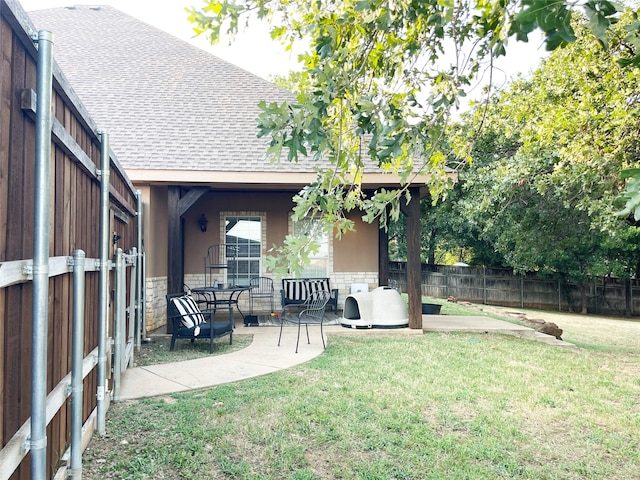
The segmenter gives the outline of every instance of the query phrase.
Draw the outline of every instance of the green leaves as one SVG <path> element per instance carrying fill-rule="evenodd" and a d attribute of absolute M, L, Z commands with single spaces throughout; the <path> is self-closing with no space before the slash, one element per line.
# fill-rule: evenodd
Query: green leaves
<path fill-rule="evenodd" d="M 626 191 L 621 194 L 616 200 L 616 206 L 624 206 L 621 211 L 615 212 L 617 216 L 626 218 L 631 216 L 636 222 L 640 222 L 640 168 L 630 168 L 622 171 L 620 175 L 620 180 L 626 180 Z"/>
<path fill-rule="evenodd" d="M 627 243 L 636 228 L 614 216 L 613 198 L 620 187 L 618 173 L 622 167 L 637 164 L 640 141 L 637 132 L 640 104 L 635 100 L 640 72 L 621 69 L 611 56 L 587 36 L 589 27 L 586 22 L 573 24 L 578 41 L 553 52 L 531 78 L 518 80 L 491 99 L 487 106 L 465 119 L 463 138 L 472 139 L 473 167 L 460 173 L 464 194 L 457 205 L 461 217 L 467 219 L 468 228 L 503 257 L 508 265 L 518 270 L 544 271 L 559 277 L 581 282 L 590 276 L 608 274 L 631 275 L 638 263 L 640 245 Z M 628 191 L 617 208 L 627 207 L 618 215 L 625 217 L 635 212 L 640 214 L 640 169 L 631 169 L 622 177 L 629 178 Z M 619 25 L 611 26 L 614 36 L 619 36 L 630 17 L 622 15 Z M 478 121 L 484 121 L 484 129 L 477 131 Z"/>
<path fill-rule="evenodd" d="M 304 266 L 309 264 L 310 257 L 319 251 L 319 244 L 308 237 L 299 237 L 291 235 L 287 235 L 282 246 L 273 245 L 268 254 L 265 260 L 266 269 L 279 277 L 284 277 L 290 275 L 298 277 Z"/>
<path fill-rule="evenodd" d="M 416 175 L 429 175 L 431 193 L 445 194 L 449 185 L 446 174 L 468 161 L 471 148 L 447 137 L 449 123 L 462 98 L 495 57 L 507 53 L 510 39 L 526 41 L 535 29 L 543 32 L 547 49 L 557 53 L 585 38 L 598 48 L 611 48 L 622 66 L 640 66 L 640 22 L 635 14 L 629 22 L 616 3 L 606 0 L 479 0 L 472 2 L 448 0 L 346 1 L 334 0 L 209 0 L 201 11 L 191 10 L 190 20 L 196 24 L 196 30 L 216 41 L 222 33 L 235 34 L 240 24 L 256 18 L 269 20 L 271 38 L 305 44 L 304 70 L 289 77 L 286 86 L 298 94 L 297 101 L 280 104 L 261 103 L 256 134 L 269 139 L 267 155 L 274 162 L 282 158 L 294 163 L 304 156 L 330 166 L 318 170 L 318 179 L 296 198 L 296 215 L 318 215 L 338 234 L 351 227 L 344 212 L 361 208 L 365 221 L 385 223 L 398 214 L 398 204 Z M 624 153 L 610 138 L 628 139 L 636 131 L 622 128 L 631 105 L 620 106 L 618 92 L 602 91 L 601 82 L 618 80 L 618 73 L 610 66 L 580 64 L 565 68 L 586 69 L 586 76 L 578 78 L 571 69 L 538 81 L 535 90 L 525 88 L 512 96 L 501 118 L 491 118 L 504 139 L 490 141 L 498 148 L 491 155 L 517 155 L 526 164 L 509 185 L 523 204 L 542 198 L 559 202 L 559 209 L 575 210 L 599 221 L 598 229 L 605 231 L 610 227 L 604 219 L 606 192 L 592 205 L 579 195 L 612 174 L 600 164 L 624 164 Z M 365 200 L 361 188 L 369 172 L 364 168 L 373 166 L 397 176 L 396 188 L 379 189 Z M 474 142 L 486 122 L 480 117 L 474 127 Z M 303 259 L 293 239 L 288 244 L 292 256 Z M 536 185 L 512 189 L 518 181 L 534 179 Z M 576 55 L 594 55 L 594 51 L 582 45 Z M 515 249 L 501 236 L 501 248 Z M 625 18 L 626 31 L 617 26 L 618 19 Z M 563 183 L 562 174 L 569 172 L 572 181 Z M 504 162 L 493 174 L 512 167 Z M 485 157 L 476 163 L 490 163 Z M 579 22 L 586 17 L 586 28 Z M 571 203 L 575 196 L 583 201 Z"/>
<path fill-rule="evenodd" d="M 632 17 L 632 22 L 625 26 L 626 36 L 624 37 L 623 44 L 626 55 L 618 59 L 619 65 L 626 67 L 640 67 L 640 22 L 638 19 L 638 12 L 633 12 Z"/>
<path fill-rule="evenodd" d="M 257 137 L 272 137 L 267 152 L 267 157 L 272 161 L 280 161 L 283 149 L 287 149 L 287 161 L 292 162 L 297 161 L 299 155 L 307 156 L 311 152 L 318 152 L 320 147 L 325 145 L 327 135 L 323 128 L 322 124 L 316 116 L 312 116 L 299 104 L 284 102 L 280 104 L 272 103 L 268 104 L 264 101 L 260 101 L 259 107 L 262 111 L 257 118 L 258 128 Z"/>
<path fill-rule="evenodd" d="M 589 21 L 589 28 L 598 41 L 607 49 L 609 45 L 607 35 L 612 25 L 618 21 L 616 16 L 622 9 L 617 3 L 606 0 L 589 0 L 581 4 L 554 0 L 523 0 L 520 11 L 516 14 L 510 30 L 510 35 L 515 35 L 519 41 L 528 41 L 528 34 L 537 29 L 543 30 L 547 50 L 551 51 L 574 42 L 577 38 L 572 25 L 573 18 L 572 9 L 579 5 Z"/>
<path fill-rule="evenodd" d="M 570 11 L 565 3 L 554 0 L 526 0 L 522 2 L 522 9 L 515 17 L 514 21 L 511 27 L 511 34 L 516 36 L 517 40 L 527 41 L 529 33 L 538 28 L 544 32 L 545 36 L 546 48 L 551 51 L 558 47 L 574 42 L 576 38 L 571 24 L 572 16 Z"/>
<path fill-rule="evenodd" d="M 224 1 L 208 1 L 201 11 L 191 7 L 185 9 L 189 15 L 187 20 L 194 25 L 194 31 L 197 35 L 206 34 L 212 43 L 218 42 L 222 33 L 227 34 L 232 37 L 237 33 L 239 20 L 242 15 L 246 13 L 243 7 L 232 2 Z M 222 30 L 226 25 L 226 30 Z"/>
<path fill-rule="evenodd" d="M 609 42 L 607 38 L 607 33 L 612 24 L 616 23 L 617 19 L 612 16 L 622 9 L 612 2 L 606 1 L 598 1 L 590 0 L 585 3 L 584 8 L 586 15 L 589 20 L 589 27 L 592 32 L 605 48 L 609 48 Z"/>

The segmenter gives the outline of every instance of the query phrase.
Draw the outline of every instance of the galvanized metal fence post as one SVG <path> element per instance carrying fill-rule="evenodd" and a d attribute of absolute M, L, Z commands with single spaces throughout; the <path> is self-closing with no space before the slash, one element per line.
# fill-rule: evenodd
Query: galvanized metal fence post
<path fill-rule="evenodd" d="M 107 338 L 109 271 L 110 264 L 109 253 L 110 232 L 109 223 L 109 194 L 110 172 L 109 143 L 109 133 L 103 130 L 99 131 L 101 146 L 100 152 L 101 158 L 100 183 L 100 225 L 99 229 L 100 243 L 99 307 L 98 332 L 98 352 L 96 404 L 96 429 L 100 435 L 104 435 L 106 431 L 106 402 L 105 398 L 107 378 Z"/>
<path fill-rule="evenodd" d="M 38 46 L 37 76 L 36 131 L 35 160 L 35 183 L 33 280 L 32 317 L 32 367 L 31 390 L 31 431 L 30 436 L 31 478 L 37 480 L 46 478 L 47 463 L 46 456 L 47 437 L 46 435 L 47 355 L 49 283 L 49 248 L 51 139 L 52 119 L 51 114 L 52 92 L 52 52 L 53 36 L 51 32 L 43 30 L 38 32 L 37 40 Z"/>
<path fill-rule="evenodd" d="M 137 286 L 136 311 L 136 318 L 137 346 L 140 347 L 142 338 L 146 337 L 145 312 L 143 309 L 144 303 L 143 299 L 144 297 L 144 280 L 143 261 L 142 246 L 143 224 L 143 209 L 142 194 L 141 190 L 137 190 L 136 194 L 137 200 L 137 249 L 136 266 L 137 276 L 136 280 Z"/>
<path fill-rule="evenodd" d="M 126 294 L 125 267 L 125 262 L 123 250 L 119 247 L 116 252 L 115 281 L 115 301 L 114 318 L 113 379 L 113 392 L 112 397 L 114 401 L 119 401 L 120 397 L 120 387 L 122 367 L 123 347 L 125 331 L 123 327 L 125 322 Z"/>
<path fill-rule="evenodd" d="M 85 252 L 77 249 L 74 253 L 73 272 L 73 303 L 72 352 L 71 403 L 71 426 L 70 467 L 68 471 L 68 477 L 74 479 L 82 479 L 82 436 L 83 414 L 83 371 L 84 345 L 85 273 Z"/>
<path fill-rule="evenodd" d="M 130 252 L 130 262 L 131 264 L 129 298 L 127 329 L 131 342 L 131 353 L 129 357 L 128 366 L 133 368 L 134 360 L 135 345 L 139 345 L 139 335 L 137 317 L 137 265 L 138 261 L 137 256 L 137 249 L 134 247 Z M 128 343 L 129 338 L 128 338 L 126 343 Z"/>

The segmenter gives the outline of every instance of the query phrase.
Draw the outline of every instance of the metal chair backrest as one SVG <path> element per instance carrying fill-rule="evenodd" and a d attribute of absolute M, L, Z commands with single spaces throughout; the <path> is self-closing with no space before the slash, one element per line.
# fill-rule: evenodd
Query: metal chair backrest
<path fill-rule="evenodd" d="M 306 320 L 308 321 L 321 322 L 324 317 L 326 306 L 331 296 L 330 292 L 322 290 L 320 291 L 316 291 L 311 293 L 304 305 L 304 310 L 300 312 L 299 317 L 300 321 L 304 324 Z"/>
<path fill-rule="evenodd" d="M 273 280 L 268 277 L 252 277 L 250 280 L 249 285 L 251 289 L 250 294 L 254 296 L 258 296 L 262 295 L 265 296 L 272 295 L 274 291 Z"/>
<path fill-rule="evenodd" d="M 215 274 L 224 269 L 231 269 L 235 281 L 235 260 L 237 256 L 237 250 L 235 246 L 220 244 L 215 244 L 208 247 L 207 254 L 204 258 L 204 264 L 205 286 L 213 286 Z"/>

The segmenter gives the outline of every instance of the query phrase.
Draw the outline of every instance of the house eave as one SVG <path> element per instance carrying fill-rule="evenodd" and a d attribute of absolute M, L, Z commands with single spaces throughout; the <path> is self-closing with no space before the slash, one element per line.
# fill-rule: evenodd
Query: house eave
<path fill-rule="evenodd" d="M 127 169 L 127 173 L 134 185 L 165 185 L 208 186 L 212 188 L 225 189 L 250 188 L 258 190 L 289 189 L 298 189 L 317 180 L 317 174 L 313 172 L 246 172 L 202 170 L 167 170 L 149 169 L 135 170 Z M 363 189 L 374 189 L 384 187 L 397 187 L 401 185 L 400 176 L 388 173 L 373 172 L 365 174 L 362 183 Z M 426 186 L 431 178 L 427 175 L 418 175 L 412 179 L 412 184 L 418 186 Z"/>

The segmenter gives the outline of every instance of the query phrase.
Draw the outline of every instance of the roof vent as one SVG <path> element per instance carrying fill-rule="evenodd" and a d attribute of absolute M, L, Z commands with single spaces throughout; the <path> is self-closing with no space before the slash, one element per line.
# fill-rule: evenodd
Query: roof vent
<path fill-rule="evenodd" d="M 99 5 L 87 5 L 86 7 L 92 10 L 96 10 L 97 11 L 102 9 L 103 8 Z M 63 8 L 70 10 L 74 10 L 78 9 L 79 5 L 71 5 L 70 6 L 66 6 Z M 82 5 L 80 5 L 80 6 L 84 6 Z"/>

